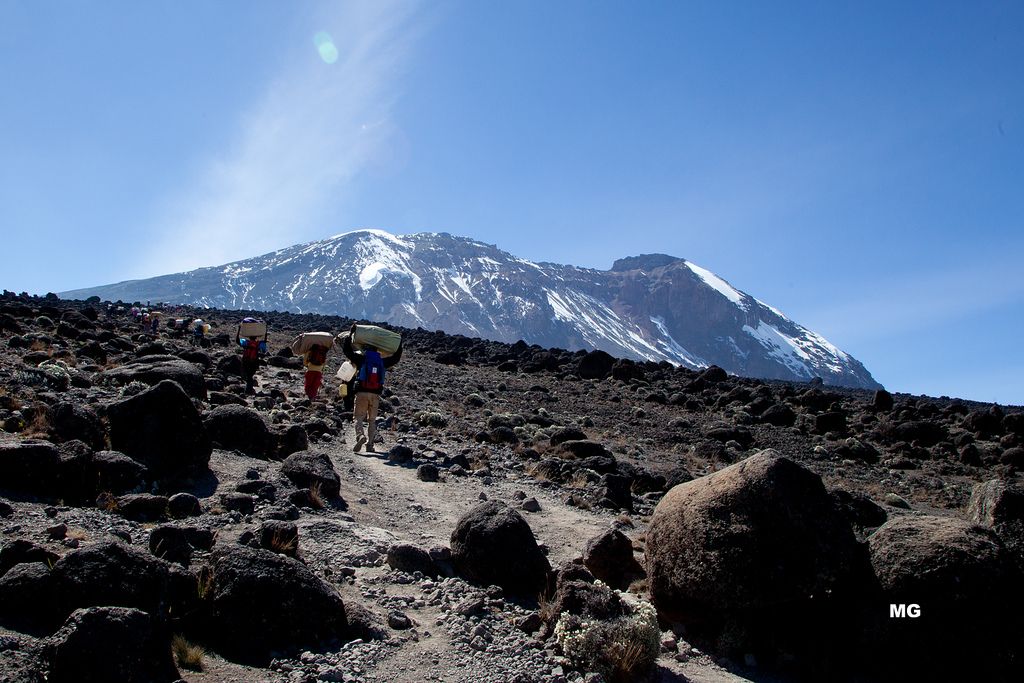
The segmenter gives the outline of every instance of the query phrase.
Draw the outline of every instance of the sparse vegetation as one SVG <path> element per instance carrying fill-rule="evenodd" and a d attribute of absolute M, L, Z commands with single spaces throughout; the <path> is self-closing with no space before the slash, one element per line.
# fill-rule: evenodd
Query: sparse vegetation
<path fill-rule="evenodd" d="M 309 491 L 310 504 L 315 509 L 319 510 L 324 508 L 325 504 L 321 492 L 321 486 L 319 483 L 315 483 L 310 486 Z"/>
<path fill-rule="evenodd" d="M 609 621 L 587 621 L 571 614 L 564 614 L 559 618 L 554 630 L 555 637 L 564 654 L 579 670 L 600 672 L 608 683 L 628 683 L 638 680 L 652 668 L 660 649 L 660 635 L 655 608 L 647 602 L 635 600 L 635 604 L 625 603 L 631 610 L 628 615 Z"/>
<path fill-rule="evenodd" d="M 269 550 L 279 554 L 294 555 L 297 549 L 297 537 L 287 535 L 279 531 L 275 531 L 269 540 Z"/>
<path fill-rule="evenodd" d="M 202 647 L 192 643 L 180 635 L 175 635 L 172 640 L 172 650 L 176 663 L 181 668 L 193 671 L 203 671 L 204 665 L 205 650 Z"/>

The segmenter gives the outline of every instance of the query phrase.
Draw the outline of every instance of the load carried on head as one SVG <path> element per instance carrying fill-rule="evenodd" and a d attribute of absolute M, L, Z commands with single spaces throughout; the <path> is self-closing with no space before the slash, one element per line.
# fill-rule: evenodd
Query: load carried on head
<path fill-rule="evenodd" d="M 319 346 L 329 350 L 333 346 L 334 342 L 334 336 L 328 332 L 308 332 L 299 335 L 293 339 L 290 345 L 291 350 L 297 355 L 302 355 L 310 351 L 315 346 Z"/>
<path fill-rule="evenodd" d="M 388 357 L 397 351 L 401 343 L 401 337 L 398 333 L 373 325 L 357 324 L 352 327 L 351 336 L 352 345 L 354 349 L 361 350 L 372 347 L 376 349 L 383 357 Z"/>
<path fill-rule="evenodd" d="M 264 321 L 250 317 L 245 317 L 238 326 L 237 336 L 240 338 L 253 339 L 265 338 L 267 334 L 267 325 Z"/>

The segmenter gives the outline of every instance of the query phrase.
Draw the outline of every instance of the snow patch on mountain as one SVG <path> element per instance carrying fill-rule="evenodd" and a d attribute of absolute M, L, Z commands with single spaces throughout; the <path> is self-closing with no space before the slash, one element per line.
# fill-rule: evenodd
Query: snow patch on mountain
<path fill-rule="evenodd" d="M 658 346 L 675 359 L 674 364 L 681 364 L 693 369 L 697 369 L 706 367 L 710 364 L 698 357 L 692 354 L 679 344 L 668 331 L 664 318 L 659 316 L 651 316 L 649 319 L 656 327 L 663 338 L 657 342 Z M 669 362 L 673 362 L 671 358 Z"/>
<path fill-rule="evenodd" d="M 747 305 L 741 293 L 715 274 L 688 261 L 684 264 L 708 285 L 720 293 L 732 302 L 743 309 L 747 309 Z"/>

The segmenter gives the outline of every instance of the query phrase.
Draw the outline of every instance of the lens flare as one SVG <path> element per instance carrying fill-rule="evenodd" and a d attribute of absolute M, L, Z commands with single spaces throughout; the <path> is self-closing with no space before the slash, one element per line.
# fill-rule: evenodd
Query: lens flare
<path fill-rule="evenodd" d="M 319 54 L 323 61 L 328 64 L 332 64 L 337 61 L 339 54 L 338 50 L 333 41 L 330 35 L 326 32 L 321 31 L 314 35 L 313 42 L 316 47 Z"/>

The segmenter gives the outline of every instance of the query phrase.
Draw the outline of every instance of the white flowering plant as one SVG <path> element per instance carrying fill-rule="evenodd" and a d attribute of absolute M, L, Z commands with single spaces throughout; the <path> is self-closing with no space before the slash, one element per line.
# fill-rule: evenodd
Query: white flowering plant
<path fill-rule="evenodd" d="M 583 619 L 576 615 L 562 614 L 556 623 L 553 634 L 564 655 L 580 670 L 598 672 L 610 683 L 622 683 L 636 680 L 652 668 L 660 650 L 660 633 L 655 607 L 648 602 L 627 596 L 616 590 L 624 607 L 626 614 L 615 619 L 604 621 Z"/>

